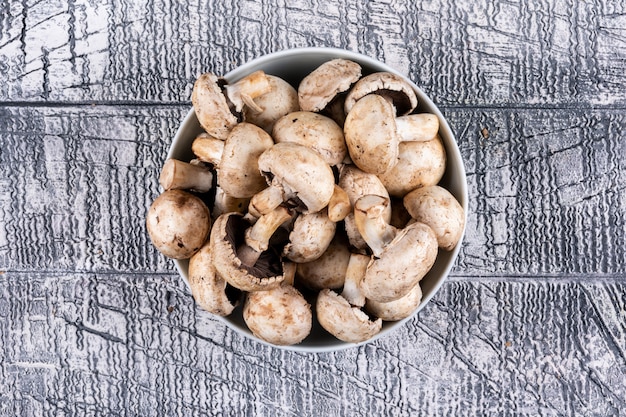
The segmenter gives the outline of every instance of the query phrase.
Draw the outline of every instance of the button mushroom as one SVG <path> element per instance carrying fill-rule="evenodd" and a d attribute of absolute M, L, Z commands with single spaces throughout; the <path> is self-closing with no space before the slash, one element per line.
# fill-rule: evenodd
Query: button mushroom
<path fill-rule="evenodd" d="M 432 229 L 423 223 L 416 222 L 407 226 L 403 229 L 397 229 L 383 220 L 382 214 L 389 203 L 389 199 L 380 196 L 368 195 L 358 199 L 354 207 L 356 226 L 372 250 L 373 256 L 361 284 L 361 289 L 366 298 L 380 302 L 387 302 L 395 300 L 407 294 L 428 272 L 434 263 L 437 256 L 437 239 Z"/>
<path fill-rule="evenodd" d="M 244 107 L 243 112 L 244 121 L 254 124 L 264 129 L 267 133 L 271 134 L 276 121 L 286 114 L 300 110 L 299 109 L 298 95 L 296 89 L 287 82 L 281 78 L 273 75 L 266 74 L 270 85 L 270 91 L 255 98 L 254 102 L 258 108 Z"/>
<path fill-rule="evenodd" d="M 319 292 L 316 303 L 316 316 L 321 326 L 338 339 L 350 343 L 359 343 L 372 338 L 382 329 L 382 320 L 379 318 L 373 321 L 361 308 L 366 302 L 360 288 L 360 283 L 367 266 L 370 261 L 368 256 L 357 254 L 353 254 L 350 258 L 346 273 L 344 288 L 341 295 L 330 289 L 324 289 Z"/>
<path fill-rule="evenodd" d="M 445 172 L 446 164 L 446 152 L 440 137 L 436 136 L 435 139 L 423 142 L 419 141 L 403 142 L 399 143 L 399 153 L 397 162 L 388 172 L 377 175 L 391 196 L 402 198 L 409 192 L 420 187 L 438 184 Z"/>
<path fill-rule="evenodd" d="M 227 87 L 225 82 L 212 73 L 206 73 L 199 76 L 195 82 L 192 94 L 192 104 L 198 120 L 207 133 L 219 139 L 225 139 L 230 131 L 239 121 L 238 116 L 231 111 L 231 104 L 236 112 L 240 112 L 244 104 L 255 106 L 253 99 L 269 91 L 270 87 L 269 82 L 262 71 L 258 71 Z M 227 91 L 224 95 L 223 87 Z"/>
<path fill-rule="evenodd" d="M 198 305 L 205 310 L 215 315 L 224 316 L 230 315 L 238 303 L 241 292 L 235 290 L 223 279 L 216 274 L 213 262 L 210 243 L 208 241 L 203 247 L 190 258 L 188 272 L 189 284 L 193 297 Z"/>
<path fill-rule="evenodd" d="M 429 130 L 425 133 L 417 122 L 398 123 L 395 115 L 395 111 L 392 104 L 379 95 L 370 94 L 356 102 L 347 116 L 344 127 L 344 135 L 349 154 L 354 164 L 364 171 L 375 174 L 382 174 L 390 170 L 397 163 L 400 141 L 422 141 L 428 137 L 434 138 L 436 132 Z M 401 116 L 410 118 L 416 115 Z"/>
<path fill-rule="evenodd" d="M 267 179 L 269 187 L 253 196 L 250 203 L 249 211 L 253 214 L 265 214 L 284 202 L 294 207 L 296 211 L 304 213 L 315 213 L 327 206 L 333 194 L 335 182 L 333 171 L 318 153 L 307 147 L 293 143 L 284 142 L 276 144 L 260 155 L 258 162 L 259 169 Z"/>
<path fill-rule="evenodd" d="M 177 189 L 195 191 L 201 193 L 207 192 L 213 188 L 213 173 L 208 167 L 198 164 L 193 164 L 179 160 L 170 158 L 165 161 L 160 174 L 159 181 L 164 190 Z"/>
<path fill-rule="evenodd" d="M 382 319 L 384 321 L 398 321 L 410 316 L 420 305 L 422 297 L 422 292 L 420 284 L 418 283 L 404 296 L 396 300 L 384 303 L 374 301 L 370 299 L 366 299 L 365 309 L 371 314 Z"/>
<path fill-rule="evenodd" d="M 433 185 L 416 189 L 407 194 L 403 199 L 405 207 L 411 216 L 418 221 L 429 225 L 436 234 L 439 247 L 447 251 L 453 250 L 461 238 L 465 225 L 465 216 L 463 208 L 453 195 L 447 190 L 441 186 Z"/>
<path fill-rule="evenodd" d="M 175 259 L 188 259 L 203 246 L 209 235 L 211 224 L 210 211 L 200 198 L 188 192 L 180 190 L 169 190 L 164 192 L 155 199 L 151 205 L 146 216 L 146 226 L 153 245 L 165 256 Z"/>
<path fill-rule="evenodd" d="M 285 281 L 278 287 L 264 291 L 259 291 L 247 294 L 243 309 L 243 317 L 246 324 L 255 336 L 269 343 L 277 345 L 291 345 L 300 343 L 309 335 L 312 327 L 312 313 L 310 305 L 299 291 L 293 285 L 293 273 L 295 273 L 295 264 L 285 264 Z"/>
<path fill-rule="evenodd" d="M 381 181 L 376 175 L 367 173 L 352 165 L 347 165 L 341 170 L 339 180 L 339 187 L 345 191 L 348 196 L 351 210 L 354 205 L 359 198 L 368 194 L 379 195 L 385 197 L 389 196 L 387 191 Z M 344 226 L 351 245 L 358 250 L 362 250 L 366 248 L 367 244 L 359 233 L 354 220 L 354 212 L 349 212 L 344 219 Z M 383 218 L 388 223 L 391 218 L 391 206 L 384 209 Z"/>
<path fill-rule="evenodd" d="M 347 155 L 347 149 L 342 128 L 332 119 L 317 113 L 306 111 L 298 111 L 287 114 L 277 121 L 274 127 L 272 136 L 276 143 L 286 142 L 297 143 L 308 147 L 318 152 L 329 165 L 333 166 L 341 164 Z"/>
<path fill-rule="evenodd" d="M 274 141 L 269 134 L 257 126 L 250 123 L 242 122 L 231 129 L 225 141 L 204 137 L 196 138 L 192 146 L 199 158 L 214 165 L 217 170 L 217 183 L 226 193 L 236 198 L 249 198 L 266 188 L 266 181 L 259 170 L 258 163 L 259 156 L 274 145 Z"/>
<path fill-rule="evenodd" d="M 344 105 L 345 113 L 348 115 L 352 108 L 357 101 L 367 95 L 372 94 L 377 94 L 385 98 L 392 103 L 396 110 L 396 115 L 405 115 L 410 113 L 416 108 L 418 101 L 412 86 L 401 77 L 393 73 L 387 72 L 376 72 L 363 77 L 357 81 L 348 94 L 345 99 Z"/>
<path fill-rule="evenodd" d="M 291 214 L 289 210 L 283 207 L 278 208 L 263 216 L 253 226 L 239 213 L 226 213 L 217 218 L 213 227 L 210 238 L 216 272 L 230 284 L 243 291 L 258 291 L 273 288 L 279 285 L 284 279 L 279 251 L 269 249 L 270 238 L 282 223 L 291 220 Z"/>
<path fill-rule="evenodd" d="M 355 62 L 344 59 L 334 59 L 323 63 L 301 80 L 298 88 L 298 92 L 300 108 L 305 111 L 319 112 L 328 106 L 328 105 L 338 94 L 348 91 L 352 85 L 360 79 L 361 75 L 361 66 Z"/>
<path fill-rule="evenodd" d="M 289 242 L 285 247 L 283 253 L 285 257 L 294 262 L 300 263 L 313 261 L 321 256 L 327 249 L 335 234 L 336 228 L 336 223 L 329 219 L 327 209 L 323 209 L 315 213 L 300 214 L 294 222 L 289 238 Z"/>
<path fill-rule="evenodd" d="M 351 254 L 349 248 L 347 237 L 342 233 L 336 233 L 332 241 L 322 255 L 318 258 L 312 261 L 297 264 L 297 273 L 298 283 L 312 290 L 317 291 L 325 288 L 334 289 L 340 289 L 344 284 L 345 278 L 345 274 Z"/>

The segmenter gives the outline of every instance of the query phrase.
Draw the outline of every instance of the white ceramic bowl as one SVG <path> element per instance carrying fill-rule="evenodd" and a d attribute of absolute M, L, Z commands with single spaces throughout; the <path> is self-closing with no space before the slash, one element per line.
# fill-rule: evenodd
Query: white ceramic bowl
<path fill-rule="evenodd" d="M 363 75 L 373 72 L 382 71 L 393 72 L 405 78 L 405 76 L 387 65 L 364 55 L 340 49 L 330 48 L 298 48 L 272 53 L 258 58 L 240 66 L 223 76 L 230 84 L 255 71 L 262 70 L 269 74 L 281 77 L 297 88 L 300 80 L 323 62 L 336 58 L 352 59 L 363 67 Z M 454 135 L 442 114 L 432 101 L 412 81 L 406 79 L 415 89 L 419 102 L 417 112 L 427 112 L 436 114 L 440 120 L 440 135 L 443 140 L 447 154 L 447 167 L 446 172 L 440 184 L 450 191 L 457 198 L 467 214 L 467 186 L 464 165 Z M 452 268 L 461 246 L 460 242 L 452 252 L 439 251 L 435 265 L 421 282 L 423 297 L 421 304 L 412 316 L 397 322 L 385 322 L 382 330 L 377 336 L 363 343 L 367 343 L 386 336 L 412 318 L 421 310 L 440 288 Z M 324 330 L 315 322 L 311 333 L 301 344 L 290 346 L 282 346 L 278 348 L 306 352 L 329 352 L 356 346 L 359 344 L 347 343 L 338 340 Z M 174 139 L 167 157 L 188 160 L 192 159 L 191 145 L 193 140 L 202 130 L 192 108 L 179 128 Z M 248 329 L 243 320 L 240 306 L 228 317 L 216 317 L 238 333 L 264 344 L 268 344 L 255 337 Z M 188 286 L 188 261 L 175 261 L 178 271 Z"/>

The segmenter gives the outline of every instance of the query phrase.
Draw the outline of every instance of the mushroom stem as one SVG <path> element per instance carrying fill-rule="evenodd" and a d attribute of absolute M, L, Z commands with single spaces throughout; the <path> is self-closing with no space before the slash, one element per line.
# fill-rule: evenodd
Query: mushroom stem
<path fill-rule="evenodd" d="M 370 257 L 366 255 L 353 253 L 351 254 L 345 274 L 344 286 L 341 295 L 345 299 L 353 306 L 362 307 L 365 305 L 366 300 L 360 289 L 360 284 L 365 274 L 368 265 L 370 261 Z"/>
<path fill-rule="evenodd" d="M 390 203 L 390 199 L 376 195 L 365 195 L 357 200 L 354 208 L 355 222 L 359 232 L 372 251 L 375 257 L 380 257 L 386 245 L 393 240 L 397 233 L 397 229 L 386 222 L 383 216 L 384 211 Z"/>
<path fill-rule="evenodd" d="M 439 129 L 439 119 L 435 114 L 427 113 L 423 113 L 419 114 L 412 114 L 395 118 L 396 127 L 400 141 L 428 141 L 435 138 Z"/>
<path fill-rule="evenodd" d="M 352 207 L 351 206 L 348 194 L 342 188 L 335 184 L 333 193 L 328 205 L 328 218 L 334 222 L 338 222 L 344 219 L 350 212 Z"/>
<path fill-rule="evenodd" d="M 287 262 L 283 262 L 283 275 L 284 279 L 281 285 L 289 285 L 293 286 L 295 281 L 295 277 L 297 269 L 298 264 L 294 262 L 286 261 Z"/>
<path fill-rule="evenodd" d="M 201 165 L 197 165 L 174 159 L 167 159 L 164 164 L 158 181 L 164 190 L 171 190 L 175 189 L 186 190 L 193 190 L 202 193 L 207 192 L 213 187 L 213 174 L 210 169 Z"/>
<path fill-rule="evenodd" d="M 278 186 L 271 185 L 260 192 L 256 194 L 251 198 L 248 209 L 249 213 L 256 217 L 260 217 L 270 212 L 279 206 L 283 201 L 283 192 Z"/>
<path fill-rule="evenodd" d="M 241 112 L 244 106 L 245 105 L 257 112 L 261 112 L 264 110 L 256 104 L 253 99 L 262 95 L 270 91 L 272 89 L 268 78 L 263 71 L 259 70 L 254 72 L 238 81 L 225 87 L 226 94 L 235 107 L 237 112 Z"/>
<path fill-rule="evenodd" d="M 195 138 L 192 144 L 192 151 L 200 161 L 209 163 L 215 166 L 219 165 L 223 154 L 225 142 L 223 140 L 215 138 L 205 133 L 203 133 Z"/>
<path fill-rule="evenodd" d="M 258 221 L 253 226 L 246 230 L 245 235 L 245 243 L 237 249 L 237 255 L 243 265 L 249 266 L 253 266 L 264 251 L 268 249 L 269 245 L 269 240 L 274 233 L 282 224 L 291 219 L 292 215 L 290 211 L 286 207 L 280 206 L 278 208 L 260 217 Z"/>

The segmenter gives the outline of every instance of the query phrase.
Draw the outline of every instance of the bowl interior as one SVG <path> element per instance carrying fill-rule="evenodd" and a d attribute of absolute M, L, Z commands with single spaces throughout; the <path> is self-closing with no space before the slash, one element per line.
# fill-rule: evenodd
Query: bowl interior
<path fill-rule="evenodd" d="M 383 71 L 392 72 L 406 78 L 391 67 L 364 55 L 344 50 L 331 48 L 301 48 L 278 52 L 263 56 L 240 66 L 223 77 L 229 82 L 234 82 L 255 71 L 262 70 L 269 74 L 283 78 L 297 89 L 300 80 L 322 63 L 335 58 L 349 59 L 359 63 L 363 69 L 363 75 L 374 72 Z M 419 102 L 417 111 L 437 114 L 440 120 L 440 135 L 447 151 L 447 165 L 446 172 L 440 184 L 453 194 L 467 213 L 467 186 L 464 166 L 454 135 L 440 111 L 434 104 L 414 83 L 406 79 L 414 87 Z M 460 249 L 461 241 L 453 251 L 448 252 L 440 250 L 435 265 L 421 282 L 423 297 L 421 304 L 411 317 L 395 322 L 384 322 L 382 331 L 375 337 L 363 343 L 368 343 L 387 334 L 402 325 L 420 311 L 439 289 L 452 267 Z M 202 130 L 192 108 L 177 131 L 167 157 L 190 161 L 193 157 L 191 147 L 192 141 Z M 311 334 L 300 344 L 281 348 L 297 351 L 310 352 L 321 352 L 334 351 L 356 346 L 357 344 L 341 342 L 328 333 L 318 325 L 314 324 Z M 234 330 L 261 343 L 268 344 L 253 335 L 244 323 L 240 306 L 229 317 L 219 318 Z M 188 260 L 175 261 L 178 271 L 188 286 Z"/>

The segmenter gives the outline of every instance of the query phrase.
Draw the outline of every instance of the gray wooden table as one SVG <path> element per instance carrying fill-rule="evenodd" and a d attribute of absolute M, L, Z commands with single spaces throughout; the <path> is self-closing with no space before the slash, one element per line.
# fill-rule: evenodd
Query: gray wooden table
<path fill-rule="evenodd" d="M 23 1 L 0 3 L 0 416 L 158 415 L 431 416 L 605 416 L 626 415 L 626 7 L 623 0 L 437 1 L 292 1 L 203 1 L 187 3 L 169 0 Z M 189 109 L 194 77 L 208 69 L 221 74 L 264 53 L 300 46 L 334 46 L 370 55 L 408 75 L 440 106 L 456 134 L 469 177 L 470 213 L 461 255 L 443 288 L 418 316 L 388 338 L 357 348 L 329 354 L 302 354 L 269 348 L 241 337 L 195 306 L 173 265 L 153 249 L 144 230 L 145 211 L 158 192 L 157 176 L 178 125 Z"/>

